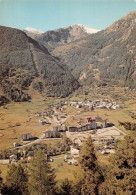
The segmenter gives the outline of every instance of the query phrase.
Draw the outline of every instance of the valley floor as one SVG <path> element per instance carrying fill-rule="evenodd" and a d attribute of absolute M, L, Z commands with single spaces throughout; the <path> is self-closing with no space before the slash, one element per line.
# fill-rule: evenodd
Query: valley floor
<path fill-rule="evenodd" d="M 81 126 L 88 117 L 102 116 L 101 117 L 107 120 L 115 125 L 118 131 L 120 131 L 122 137 L 129 132 L 119 125 L 119 121 L 124 122 L 128 121 L 134 123 L 136 122 L 136 118 L 132 117 L 136 115 L 136 91 L 131 91 L 125 88 L 109 87 L 111 88 L 86 88 L 77 90 L 74 95 L 68 98 L 63 99 L 43 98 L 34 99 L 30 102 L 18 103 L 10 103 L 0 108 L 0 150 L 9 149 L 13 149 L 13 143 L 16 142 L 23 146 L 26 144 L 21 141 L 21 134 L 25 133 L 30 132 L 33 137 L 40 138 L 33 142 L 43 142 L 47 144 L 54 144 L 58 141 L 54 139 L 46 139 L 44 141 L 42 135 L 43 131 L 50 130 L 54 125 L 58 125 L 63 122 L 67 127 L 72 126 L 77 126 L 78 122 L 76 121 L 81 121 Z M 58 122 L 56 116 L 52 117 L 52 111 L 57 112 L 57 110 L 54 110 L 55 106 L 61 107 L 61 104 L 65 102 L 80 101 L 93 100 L 102 98 L 112 99 L 122 105 L 122 109 L 117 110 L 99 109 L 89 110 L 85 108 L 76 108 L 68 105 L 68 106 L 63 107 L 63 111 L 58 111 L 57 115 L 61 118 Z M 66 177 L 73 180 L 75 174 L 78 169 L 78 166 L 72 165 L 68 165 L 68 163 L 64 161 L 64 153 L 58 158 L 53 160 L 55 161 L 50 162 L 52 166 L 55 170 L 57 177 L 57 181 L 60 182 Z M 108 164 L 109 162 L 110 155 L 103 155 L 97 152 L 98 160 L 103 164 Z M 2 178 L 6 176 L 7 165 L 0 165 L 0 169 L 2 170 Z M 48 113 L 49 116 L 44 118 L 41 116 L 37 117 L 36 115 L 37 111 L 39 113 Z M 40 125 L 39 120 L 46 120 L 49 124 L 44 125 Z M 65 113 L 66 118 L 60 117 Z M 28 143 L 29 144 L 33 143 Z"/>

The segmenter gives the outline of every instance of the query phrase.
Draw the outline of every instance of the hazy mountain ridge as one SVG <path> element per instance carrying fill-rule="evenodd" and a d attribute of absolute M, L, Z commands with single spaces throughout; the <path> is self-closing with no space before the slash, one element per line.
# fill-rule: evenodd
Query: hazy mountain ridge
<path fill-rule="evenodd" d="M 74 91 L 79 85 L 78 83 L 64 65 L 60 63 L 57 59 L 51 56 L 46 48 L 31 38 L 26 35 L 25 33 L 20 30 L 15 29 L 1 26 L 0 29 L 0 38 L 1 36 L 0 44 L 0 48 L 1 52 L 0 57 L 0 76 L 1 86 L 4 92 L 8 98 L 14 101 L 26 101 L 30 99 L 30 96 L 26 92 L 31 85 L 35 89 L 42 93 L 44 93 L 48 96 L 55 96 L 64 97 L 68 95 Z"/>
<path fill-rule="evenodd" d="M 76 41 L 60 47 L 55 48 L 52 53 L 61 59 L 62 63 L 65 63 L 77 78 L 89 85 L 95 81 L 100 84 L 106 83 L 118 84 L 122 86 L 129 86 L 134 89 L 136 86 L 136 40 L 135 36 L 136 30 L 136 12 L 132 12 L 110 26 L 105 30 L 99 32 L 95 34 L 90 35 L 82 40 Z"/>
<path fill-rule="evenodd" d="M 33 33 L 30 31 L 24 31 L 28 34 L 27 35 L 33 38 L 41 43 L 50 50 L 51 50 L 59 46 L 67 44 L 79 39 L 83 38 L 89 35 L 90 34 L 98 32 L 99 30 L 88 28 L 82 25 L 78 24 L 71 26 L 69 26 L 64 28 L 60 28 L 55 30 L 48 31 L 44 33 L 41 34 Z"/>

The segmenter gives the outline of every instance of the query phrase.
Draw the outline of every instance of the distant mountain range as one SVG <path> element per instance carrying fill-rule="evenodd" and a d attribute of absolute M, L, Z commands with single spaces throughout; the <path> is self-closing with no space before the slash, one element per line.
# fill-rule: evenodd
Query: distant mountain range
<path fill-rule="evenodd" d="M 104 30 L 100 31 L 92 29 L 89 29 L 81 25 L 76 25 L 63 28 L 52 31 L 48 31 L 44 33 L 38 30 L 28 28 L 23 31 L 11 28 L 0 26 L 0 51 L 1 49 L 0 58 L 0 94 L 5 102 L 9 100 L 3 98 L 3 94 L 7 98 L 14 101 L 27 101 L 31 99 L 29 93 L 32 89 L 37 91 L 43 95 L 53 97 L 65 97 L 72 93 L 81 85 L 90 85 L 94 84 L 98 86 L 116 85 L 123 86 L 127 86 L 132 89 L 136 89 L 136 18 L 136 11 L 130 13 Z"/>
<path fill-rule="evenodd" d="M 94 29 L 85 27 L 85 26 L 78 24 L 75 25 L 66 27 L 67 28 L 62 28 L 50 31 L 45 32 L 43 33 L 40 31 L 35 29 L 29 28 L 24 29 L 24 33 L 25 31 L 27 35 L 41 43 L 51 51 L 53 49 L 59 46 L 61 46 L 72 42 L 76 40 L 78 40 L 87 36 L 90 34 L 92 34 L 98 32 L 99 30 Z"/>

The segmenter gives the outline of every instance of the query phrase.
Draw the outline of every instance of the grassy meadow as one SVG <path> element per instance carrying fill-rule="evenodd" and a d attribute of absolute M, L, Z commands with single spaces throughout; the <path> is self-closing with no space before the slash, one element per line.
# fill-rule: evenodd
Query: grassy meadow
<path fill-rule="evenodd" d="M 85 87 L 87 88 L 81 89 L 81 88 L 68 98 L 62 99 L 57 98 L 57 99 L 41 97 L 42 96 L 37 96 L 29 102 L 17 103 L 12 102 L 4 106 L 0 106 L 0 150 L 6 149 L 13 148 L 13 143 L 17 142 L 21 144 L 21 133 L 31 132 L 32 136 L 36 137 L 40 136 L 43 131 L 51 127 L 48 125 L 40 125 L 38 120 L 43 118 L 34 116 L 36 112 L 42 112 L 51 110 L 53 106 L 61 102 L 82 101 L 99 99 L 103 98 L 112 99 L 123 106 L 123 108 L 119 110 L 94 109 L 94 111 L 90 111 L 84 108 L 79 108 L 77 109 L 73 107 L 69 106 L 65 107 L 63 111 L 69 115 L 68 119 L 65 123 L 68 127 L 70 126 L 79 125 L 77 121 L 80 121 L 82 125 L 87 122 L 86 118 L 90 116 L 94 117 L 98 115 L 106 119 L 110 122 L 114 123 L 116 127 L 123 131 L 127 134 L 128 132 L 123 127 L 119 125 L 118 121 L 126 122 L 124 121 L 136 122 L 136 119 L 131 118 L 132 114 L 136 114 L 136 91 L 131 91 L 125 88 L 118 87 L 104 88 L 91 88 Z M 68 165 L 65 161 L 62 154 L 62 158 L 58 158 L 54 160 L 55 161 L 50 163 L 56 174 L 56 179 L 59 185 L 65 178 L 69 178 L 70 180 L 74 180 L 74 177 L 79 168 L 78 166 Z M 98 160 L 102 165 L 109 164 L 110 155 L 107 156 L 98 154 Z M 2 177 L 5 179 L 8 166 L 6 165 L 0 165 L 0 170 L 2 170 Z M 44 143 L 53 145 L 53 146 L 57 143 L 53 140 L 51 141 L 45 141 Z"/>
<path fill-rule="evenodd" d="M 136 122 L 132 117 L 131 118 L 132 113 L 136 114 L 136 91 L 131 91 L 125 88 L 118 87 L 100 88 L 87 88 L 82 89 L 82 88 L 75 92 L 73 96 L 65 99 L 61 99 L 45 98 L 37 95 L 33 98 L 31 102 L 26 102 L 18 103 L 12 102 L 4 106 L 0 106 L 0 150 L 5 149 L 12 148 L 15 141 L 21 144 L 21 133 L 31 132 L 32 136 L 36 137 L 41 135 L 40 134 L 51 126 L 47 125 L 43 125 L 39 124 L 38 120 L 43 118 L 34 116 L 36 112 L 42 112 L 46 111 L 51 110 L 53 106 L 61 102 L 79 101 L 92 100 L 104 98 L 112 99 L 116 101 L 123 106 L 123 109 L 117 110 L 95 109 L 94 111 L 90 111 L 84 108 L 77 109 L 68 105 L 63 111 L 69 115 L 68 119 L 65 123 L 68 127 L 71 126 L 78 125 L 77 121 L 79 121 L 83 124 L 86 123 L 86 118 L 89 116 L 94 117 L 98 115 L 106 119 L 110 122 L 114 123 L 115 125 L 126 133 L 127 133 L 123 127 L 119 125 L 118 121 L 126 122 L 124 121 Z"/>
<path fill-rule="evenodd" d="M 43 118 L 39 117 L 35 117 L 35 113 L 38 112 L 45 112 L 51 108 L 49 107 L 58 102 L 60 100 L 48 99 L 48 101 L 44 98 L 39 98 L 41 99 L 37 99 L 30 102 L 24 102 L 20 103 L 16 102 L 12 102 L 0 108 L 0 150 L 5 149 L 12 148 L 14 142 L 17 142 L 21 144 L 21 134 L 29 132 L 31 132 L 32 136 L 35 137 L 40 136 L 41 133 L 50 127 L 49 125 L 43 125 L 39 124 L 38 120 Z"/>

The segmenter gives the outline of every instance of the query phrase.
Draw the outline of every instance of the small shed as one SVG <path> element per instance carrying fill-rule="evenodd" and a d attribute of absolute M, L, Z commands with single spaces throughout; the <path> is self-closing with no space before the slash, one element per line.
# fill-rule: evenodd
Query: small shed
<path fill-rule="evenodd" d="M 20 144 L 15 142 L 14 144 L 13 142 L 13 146 L 16 147 L 20 146 Z"/>
<path fill-rule="evenodd" d="M 13 154 L 9 157 L 9 158 L 11 162 L 16 162 L 17 160 L 17 155 Z"/>
<path fill-rule="evenodd" d="M 65 155 L 64 157 L 65 161 L 66 159 L 70 159 L 72 157 L 69 155 Z"/>

